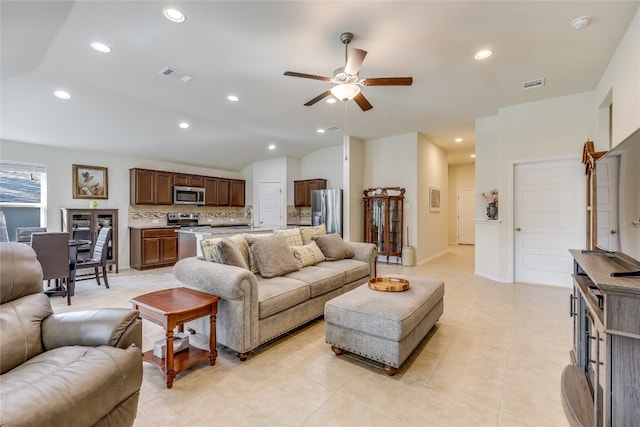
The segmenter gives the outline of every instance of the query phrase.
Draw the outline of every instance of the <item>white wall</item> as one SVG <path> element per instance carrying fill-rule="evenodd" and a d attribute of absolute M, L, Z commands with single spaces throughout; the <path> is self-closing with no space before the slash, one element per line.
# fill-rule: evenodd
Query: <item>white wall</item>
<path fill-rule="evenodd" d="M 413 229 L 409 230 L 411 237 L 410 242 L 412 246 L 416 244 L 416 258 L 418 264 L 443 254 L 447 249 L 447 225 L 449 208 L 448 189 L 448 160 L 447 153 L 422 134 L 418 134 L 417 170 L 418 182 L 418 203 L 416 212 L 417 234 L 415 238 Z M 440 189 L 441 207 L 439 212 L 431 211 L 429 205 L 430 199 L 429 190 L 431 186 Z"/>
<path fill-rule="evenodd" d="M 129 169 L 135 167 L 240 179 L 244 179 L 241 173 L 152 161 L 147 159 L 99 153 L 90 151 L 69 150 L 53 147 L 2 140 L 0 150 L 3 160 L 16 161 L 43 164 L 47 167 L 47 202 L 46 227 L 51 231 L 61 231 L 61 208 L 88 208 L 88 201 L 84 199 L 72 199 L 72 164 L 78 164 L 108 167 L 108 200 L 99 200 L 99 208 L 118 209 L 119 222 L 118 243 L 119 268 L 127 268 L 129 264 L 129 231 L 127 227 L 130 183 L 129 178 Z"/>
<path fill-rule="evenodd" d="M 343 146 L 339 145 L 317 150 L 304 157 L 300 161 L 300 179 L 308 179 L 323 178 L 327 179 L 327 188 L 343 188 Z"/>
<path fill-rule="evenodd" d="M 301 177 L 301 160 L 296 158 L 288 157 L 287 156 L 286 161 L 287 168 L 286 170 L 287 184 L 284 190 L 287 196 L 286 199 L 286 204 L 291 206 L 294 205 L 294 180 L 305 179 Z"/>
<path fill-rule="evenodd" d="M 457 220 L 458 204 L 458 190 L 470 190 L 475 191 L 475 164 L 467 164 L 463 165 L 453 165 L 448 168 L 448 198 L 449 202 L 448 217 L 448 242 L 451 244 L 456 244 L 458 240 Z"/>
<path fill-rule="evenodd" d="M 615 146 L 640 126 L 640 9 L 638 9 L 623 38 L 619 44 L 614 54 L 594 92 L 592 109 L 596 113 L 610 92 L 612 96 L 613 114 L 612 142 Z M 597 150 L 607 150 L 611 148 L 602 141 L 594 140 Z M 607 135 L 608 129 L 602 129 L 604 124 L 599 122 L 598 135 Z"/>
<path fill-rule="evenodd" d="M 362 197 L 364 188 L 364 146 L 365 142 L 353 137 L 345 136 L 343 140 L 344 167 L 343 178 L 343 198 L 344 202 L 343 211 L 343 235 L 345 240 L 357 242 L 363 241 L 364 224 L 364 211 Z"/>

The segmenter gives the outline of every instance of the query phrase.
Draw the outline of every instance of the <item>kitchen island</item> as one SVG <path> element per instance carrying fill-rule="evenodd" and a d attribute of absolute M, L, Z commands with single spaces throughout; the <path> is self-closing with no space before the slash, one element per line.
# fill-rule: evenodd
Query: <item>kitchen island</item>
<path fill-rule="evenodd" d="M 269 233 L 273 231 L 274 227 L 251 227 L 247 225 L 245 226 L 202 226 L 182 228 L 176 230 L 178 233 L 178 259 L 196 256 L 201 256 L 202 254 L 199 242 L 202 238 L 222 237 L 229 236 L 241 233 L 258 232 L 262 232 Z"/>

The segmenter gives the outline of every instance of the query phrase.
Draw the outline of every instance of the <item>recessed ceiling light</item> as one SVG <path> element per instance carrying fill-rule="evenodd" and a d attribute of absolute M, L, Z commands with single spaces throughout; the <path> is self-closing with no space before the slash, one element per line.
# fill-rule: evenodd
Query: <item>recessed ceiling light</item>
<path fill-rule="evenodd" d="M 468 157 L 473 158 L 477 157 L 476 156 L 475 154 L 472 154 Z"/>
<path fill-rule="evenodd" d="M 268 147 L 269 150 L 274 150 L 276 149 L 276 145 L 274 144 L 270 144 Z"/>
<path fill-rule="evenodd" d="M 334 104 L 338 101 L 335 98 L 331 97 L 329 98 L 327 98 L 325 102 L 329 104 Z"/>
<path fill-rule="evenodd" d="M 227 96 L 227 98 L 229 101 L 235 102 L 239 101 L 239 97 L 238 97 L 235 95 L 231 95 Z"/>
<path fill-rule="evenodd" d="M 325 133 L 325 129 L 320 128 L 316 130 L 317 133 L 321 134 Z"/>
<path fill-rule="evenodd" d="M 180 122 L 178 126 L 182 129 L 186 129 L 190 127 L 190 124 L 187 122 Z"/>
<path fill-rule="evenodd" d="M 584 28 L 588 24 L 590 20 L 590 16 L 582 16 L 575 19 L 570 22 L 571 27 L 572 27 L 577 30 Z"/>
<path fill-rule="evenodd" d="M 62 90 L 56 90 L 54 93 L 55 96 L 61 99 L 67 100 L 71 98 L 71 96 L 69 92 Z"/>
<path fill-rule="evenodd" d="M 453 140 L 457 143 L 459 143 L 463 141 L 463 138 L 459 137 L 458 137 Z"/>
<path fill-rule="evenodd" d="M 493 52 L 490 50 L 480 50 L 482 51 L 478 51 L 474 56 L 474 58 L 478 60 L 482 60 L 487 58 L 491 56 Z"/>
<path fill-rule="evenodd" d="M 99 52 L 104 53 L 109 53 L 111 52 L 111 48 L 105 44 L 100 42 L 92 42 L 90 45 L 93 49 Z"/>
<path fill-rule="evenodd" d="M 180 11 L 176 9 L 171 8 L 167 8 L 163 10 L 163 12 L 166 18 L 173 22 L 177 22 L 178 23 L 184 22 L 186 20 L 186 16 Z"/>

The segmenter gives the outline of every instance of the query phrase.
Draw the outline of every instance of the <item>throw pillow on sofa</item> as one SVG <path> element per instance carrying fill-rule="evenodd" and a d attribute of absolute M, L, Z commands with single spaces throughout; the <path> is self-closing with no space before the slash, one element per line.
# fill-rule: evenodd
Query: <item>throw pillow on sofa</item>
<path fill-rule="evenodd" d="M 309 245 L 295 246 L 291 246 L 290 248 L 300 268 L 307 266 L 311 266 L 316 264 L 325 260 L 325 257 L 323 253 L 320 249 L 315 241 L 312 241 Z"/>
<path fill-rule="evenodd" d="M 322 235 L 326 235 L 326 228 L 324 223 L 318 226 L 308 227 L 301 228 L 300 232 L 302 237 L 302 245 L 310 244 L 314 237 L 320 236 Z"/>
<path fill-rule="evenodd" d="M 210 239 L 202 239 L 200 242 L 201 247 L 203 256 L 205 260 L 210 262 L 223 263 L 219 257 L 217 252 L 216 245 L 220 243 L 224 238 L 212 238 Z"/>
<path fill-rule="evenodd" d="M 287 242 L 290 247 L 295 246 L 302 246 L 303 242 L 300 230 L 299 228 L 294 228 L 290 229 L 273 230 L 273 234 L 280 234 L 285 236 Z"/>
<path fill-rule="evenodd" d="M 314 240 L 328 261 L 335 261 L 347 258 L 353 258 L 355 255 L 350 245 L 345 242 L 344 241 L 339 234 L 330 234 L 322 236 L 315 237 Z"/>
<path fill-rule="evenodd" d="M 247 242 L 248 256 L 248 260 L 249 270 L 253 273 L 258 275 L 259 271 L 258 265 L 252 251 L 248 249 L 249 247 Z M 257 238 L 263 238 L 268 237 L 272 235 L 271 233 L 267 234 L 249 234 Z M 245 234 L 245 240 L 246 242 L 246 238 L 247 234 Z"/>
<path fill-rule="evenodd" d="M 258 237 L 250 235 L 246 235 L 246 239 L 257 263 L 260 275 L 265 278 L 270 278 L 283 275 L 291 272 L 300 270 L 294 256 L 290 249 L 284 236 L 276 234 L 266 237 Z"/>
<path fill-rule="evenodd" d="M 239 247 L 235 242 L 228 238 L 224 238 L 221 242 L 216 245 L 216 248 L 218 255 L 224 265 L 225 264 L 230 265 L 246 269 L 249 269 L 248 265 L 241 252 Z"/>

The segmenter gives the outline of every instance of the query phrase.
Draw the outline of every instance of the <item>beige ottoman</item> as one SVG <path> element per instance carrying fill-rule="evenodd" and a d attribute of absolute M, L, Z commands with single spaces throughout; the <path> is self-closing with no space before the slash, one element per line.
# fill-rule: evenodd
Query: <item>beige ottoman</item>
<path fill-rule="evenodd" d="M 324 310 L 326 341 L 337 355 L 341 355 L 345 350 L 384 364 L 384 371 L 389 375 L 395 375 L 400 367 L 427 334 L 443 313 L 444 282 L 420 277 L 394 274 L 389 276 L 402 278 L 410 281 L 410 289 L 400 292 L 384 292 L 372 290 L 365 284 L 327 302 Z"/>

